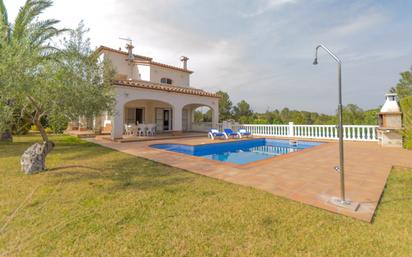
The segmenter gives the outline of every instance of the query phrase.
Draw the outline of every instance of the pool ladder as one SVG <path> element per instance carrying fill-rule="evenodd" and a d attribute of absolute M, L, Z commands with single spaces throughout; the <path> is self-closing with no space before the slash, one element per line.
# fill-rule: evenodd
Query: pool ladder
<path fill-rule="evenodd" d="M 289 145 L 293 147 L 297 147 L 298 145 L 298 141 L 296 140 L 289 140 Z"/>

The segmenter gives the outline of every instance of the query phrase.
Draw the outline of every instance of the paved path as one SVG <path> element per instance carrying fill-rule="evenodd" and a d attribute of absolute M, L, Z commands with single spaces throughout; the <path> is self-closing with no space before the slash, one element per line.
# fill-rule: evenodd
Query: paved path
<path fill-rule="evenodd" d="M 393 166 L 412 167 L 412 151 L 395 148 L 382 148 L 376 143 L 352 142 L 345 142 L 346 192 L 347 198 L 360 203 L 359 210 L 353 211 L 337 207 L 328 202 L 331 196 L 339 196 L 339 174 L 333 170 L 338 163 L 338 145 L 335 141 L 301 151 L 271 158 L 248 165 L 241 166 L 173 152 L 152 148 L 148 145 L 162 143 L 175 143 L 192 145 L 210 143 L 219 143 L 219 140 L 212 141 L 206 138 L 192 138 L 126 143 L 119 143 L 97 138 L 89 141 L 126 153 L 152 160 L 196 173 L 224 180 L 232 183 L 254 187 L 290 199 L 365 221 L 370 222 L 372 218 L 384 188 L 388 176 Z"/>

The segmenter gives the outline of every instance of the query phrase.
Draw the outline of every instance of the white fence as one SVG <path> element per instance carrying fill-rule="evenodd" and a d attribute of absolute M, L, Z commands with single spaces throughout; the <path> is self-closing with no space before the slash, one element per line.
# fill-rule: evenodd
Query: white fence
<path fill-rule="evenodd" d="M 260 136 L 274 136 L 278 137 L 301 138 L 323 139 L 336 140 L 338 139 L 338 128 L 334 125 L 297 125 L 290 123 L 287 125 L 264 125 L 248 124 L 230 125 L 230 129 L 236 130 L 243 128 L 255 135 Z M 377 137 L 376 128 L 379 126 L 367 125 L 343 125 L 343 132 L 344 140 L 359 141 L 378 141 Z M 218 124 L 219 131 L 224 129 L 222 124 Z"/>

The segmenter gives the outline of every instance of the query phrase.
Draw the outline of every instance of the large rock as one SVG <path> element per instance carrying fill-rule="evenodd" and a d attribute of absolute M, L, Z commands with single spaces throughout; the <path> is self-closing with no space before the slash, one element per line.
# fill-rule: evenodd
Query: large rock
<path fill-rule="evenodd" d="M 31 174 L 36 173 L 42 171 L 46 169 L 45 164 L 46 157 L 49 152 L 54 148 L 54 143 L 51 141 L 47 141 L 49 142 L 45 142 L 42 144 L 36 143 L 29 147 L 23 154 L 21 158 L 21 167 L 22 171 L 26 174 Z"/>

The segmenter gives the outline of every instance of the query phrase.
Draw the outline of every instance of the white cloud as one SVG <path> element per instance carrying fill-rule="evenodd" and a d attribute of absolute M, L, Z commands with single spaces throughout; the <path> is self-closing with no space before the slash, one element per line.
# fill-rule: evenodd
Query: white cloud
<path fill-rule="evenodd" d="M 248 12 L 243 12 L 240 14 L 244 17 L 253 17 L 261 15 L 267 12 L 277 10 L 289 4 L 295 3 L 298 1 L 296 0 L 263 0 L 263 1 L 259 3 L 257 7 L 253 10 Z"/>
<path fill-rule="evenodd" d="M 349 36 L 356 33 L 362 32 L 368 29 L 376 26 L 382 23 L 386 20 L 386 18 L 383 14 L 375 12 L 371 12 L 373 13 L 363 13 L 358 17 L 353 20 L 344 21 L 343 23 L 337 26 L 330 29 L 329 29 L 328 33 L 330 33 L 334 35 L 335 36 L 342 37 Z"/>
<path fill-rule="evenodd" d="M 263 111 L 269 106 L 279 108 L 286 107 L 329 112 L 334 112 L 336 97 L 336 64 L 322 52 L 321 65 L 312 66 L 314 47 L 320 42 L 324 43 L 343 59 L 345 103 L 353 102 L 367 108 L 376 106 L 381 103 L 384 92 L 397 81 L 399 72 L 409 68 L 412 55 L 409 44 L 412 39 L 405 25 L 410 23 L 406 16 L 404 23 L 395 23 L 403 16 L 384 8 L 372 1 L 346 1 L 332 0 L 327 4 L 322 0 L 305 1 L 297 0 L 207 0 L 121 0 L 55 0 L 55 5 L 44 15 L 60 19 L 65 27 L 75 27 L 82 18 L 91 30 L 89 35 L 95 47 L 101 44 L 116 48 L 125 44 L 118 37 L 129 37 L 133 39 L 136 53 L 153 57 L 156 61 L 178 66 L 180 54 L 190 57 L 189 68 L 195 71 L 191 78 L 191 85 L 213 91 L 222 90 L 229 93 L 234 103 L 246 99 L 256 111 Z M 12 17 L 26 0 L 4 0 Z M 239 10 L 244 10 L 243 16 L 239 14 Z M 397 4 L 389 3 L 385 7 Z"/>

